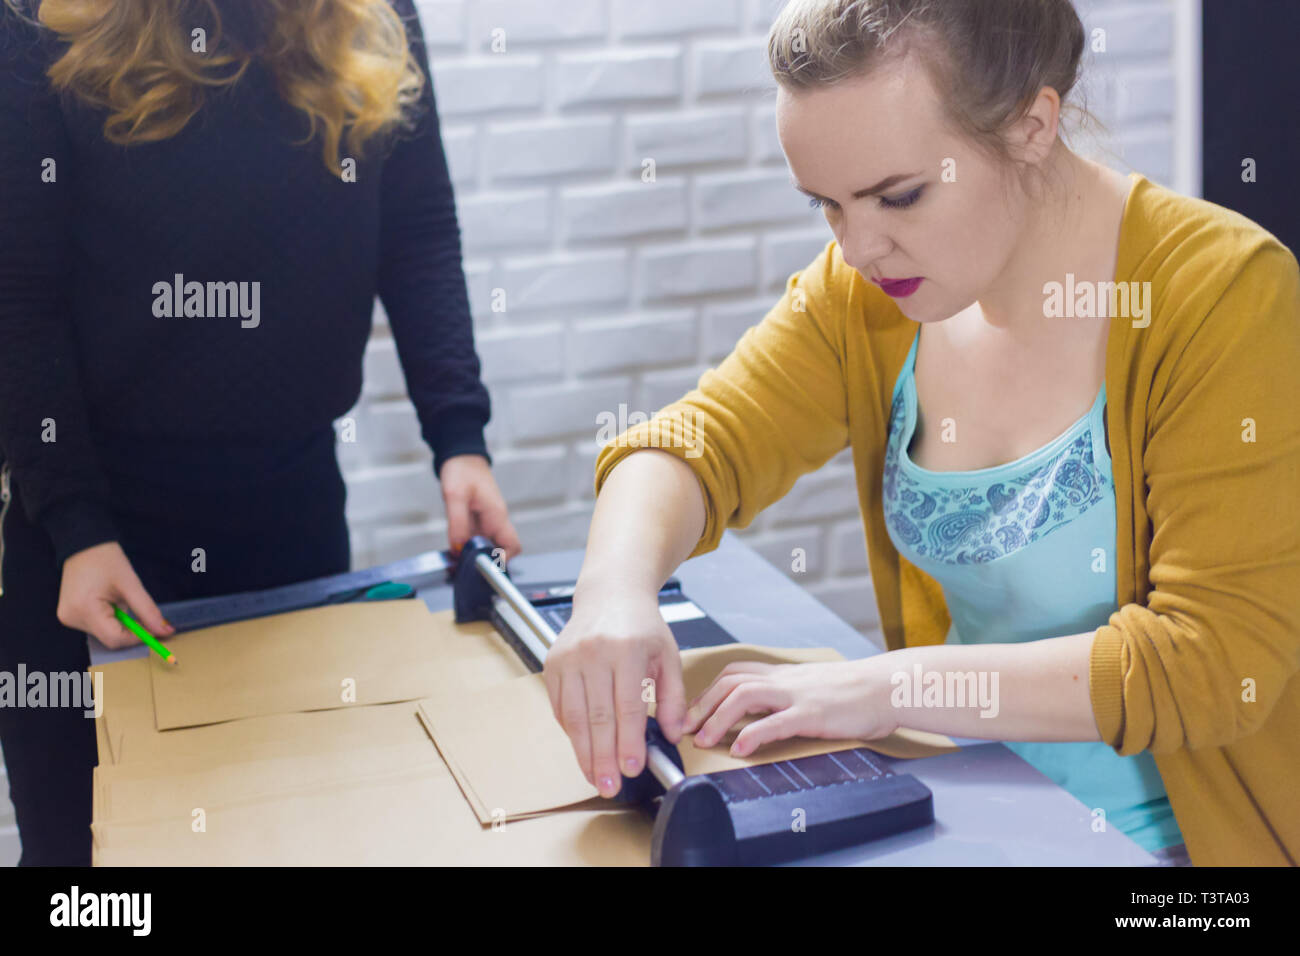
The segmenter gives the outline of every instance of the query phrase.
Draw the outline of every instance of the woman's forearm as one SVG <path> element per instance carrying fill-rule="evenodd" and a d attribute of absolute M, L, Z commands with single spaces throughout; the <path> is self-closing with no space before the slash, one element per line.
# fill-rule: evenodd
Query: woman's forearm
<path fill-rule="evenodd" d="M 583 564 L 576 587 L 575 602 L 586 591 L 655 594 L 681 562 L 693 551 L 705 528 L 705 501 L 698 480 L 688 464 L 676 456 L 654 448 L 640 450 L 626 457 L 613 468 L 600 490 L 594 510 Z"/>
<path fill-rule="evenodd" d="M 1060 742 L 1101 740 L 1092 711 L 1089 690 L 1089 662 L 1094 632 L 1089 632 L 1023 643 L 928 646 L 902 649 L 870 658 L 875 692 L 884 707 L 888 705 L 902 727 L 966 737 L 1000 740 Z"/>

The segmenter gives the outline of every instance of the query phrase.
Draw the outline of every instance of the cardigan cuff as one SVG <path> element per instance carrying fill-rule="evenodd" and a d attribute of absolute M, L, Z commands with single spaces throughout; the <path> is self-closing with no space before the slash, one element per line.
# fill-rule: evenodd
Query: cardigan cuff
<path fill-rule="evenodd" d="M 1117 628 L 1109 624 L 1099 628 L 1095 634 L 1089 661 L 1089 687 L 1094 716 L 1102 741 L 1118 751 L 1122 743 L 1124 713 L 1122 671 L 1123 638 Z"/>

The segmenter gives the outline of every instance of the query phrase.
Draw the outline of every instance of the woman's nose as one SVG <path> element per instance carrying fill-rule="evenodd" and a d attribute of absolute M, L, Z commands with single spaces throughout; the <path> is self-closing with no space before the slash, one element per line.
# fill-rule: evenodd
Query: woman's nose
<path fill-rule="evenodd" d="M 881 233 L 863 227 L 846 225 L 839 239 L 842 257 L 847 264 L 865 276 L 869 276 L 874 263 L 884 258 L 890 250 L 889 240 Z"/>

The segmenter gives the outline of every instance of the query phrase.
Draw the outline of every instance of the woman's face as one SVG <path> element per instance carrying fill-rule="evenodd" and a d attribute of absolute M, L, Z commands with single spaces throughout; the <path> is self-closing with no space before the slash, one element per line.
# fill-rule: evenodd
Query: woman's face
<path fill-rule="evenodd" d="M 820 204 L 846 261 L 869 281 L 921 279 L 920 285 L 883 286 L 906 316 L 917 322 L 943 321 L 971 305 L 996 281 L 1011 260 L 1024 222 L 1025 200 L 1022 191 L 1004 183 L 1002 168 L 943 127 L 940 103 L 920 60 L 910 55 L 870 76 L 845 81 L 828 88 L 793 93 L 780 89 L 777 104 L 778 131 L 796 186 Z M 870 196 L 860 192 L 878 187 Z"/>

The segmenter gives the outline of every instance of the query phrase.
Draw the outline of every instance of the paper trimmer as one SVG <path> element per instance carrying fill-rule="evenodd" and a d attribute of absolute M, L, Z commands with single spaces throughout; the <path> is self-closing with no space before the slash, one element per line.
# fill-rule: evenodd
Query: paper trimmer
<path fill-rule="evenodd" d="M 685 776 L 679 751 L 664 738 L 655 719 L 647 718 L 647 765 L 637 779 L 624 778 L 619 800 L 637 804 L 654 816 L 651 856 L 652 865 L 765 865 L 807 858 L 933 823 L 933 794 L 914 776 L 892 772 L 874 752 L 861 748 L 695 776 Z M 495 544 L 477 535 L 462 548 L 452 576 L 456 622 L 491 620 L 529 668 L 538 672 L 558 635 L 553 626 L 494 560 Z"/>

